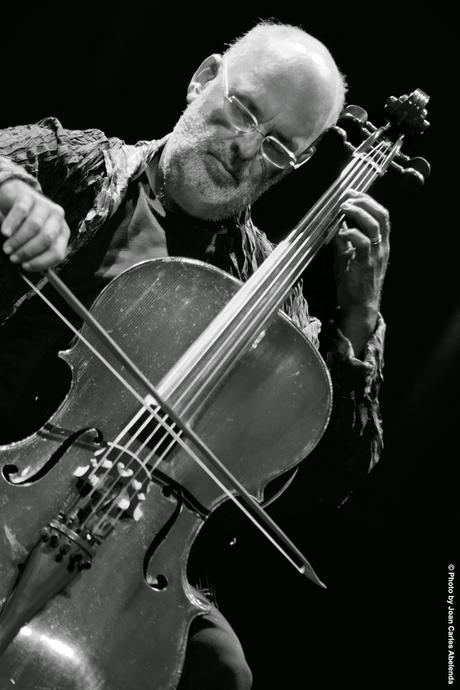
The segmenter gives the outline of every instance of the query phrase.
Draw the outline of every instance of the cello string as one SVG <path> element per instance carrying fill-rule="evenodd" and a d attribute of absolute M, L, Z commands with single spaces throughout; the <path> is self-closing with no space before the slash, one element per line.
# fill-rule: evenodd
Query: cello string
<path fill-rule="evenodd" d="M 98 483 L 102 483 L 108 476 L 114 466 L 118 466 L 118 463 L 124 458 L 122 453 L 126 452 L 131 459 L 122 469 L 129 469 L 132 458 L 135 454 L 129 450 L 131 444 L 135 441 L 136 435 L 129 436 L 127 442 L 122 443 L 123 433 L 120 432 L 113 442 L 108 442 L 103 455 L 98 459 L 98 463 L 92 466 L 92 469 L 85 479 L 91 484 L 91 479 L 93 479 L 101 469 L 106 471 L 103 475 L 97 477 Z M 127 435 L 129 430 L 148 409 L 143 405 L 123 431 Z M 99 503 L 93 506 L 93 511 L 87 517 L 88 521 L 92 516 L 107 499 L 106 496 L 102 495 Z M 139 435 L 151 421 L 152 415 L 149 416 L 135 432 Z M 95 484 L 85 497 L 89 500 L 98 489 L 98 485 Z M 76 509 L 80 499 L 77 495 L 68 510 Z M 115 477 L 112 486 L 107 488 L 107 495 L 114 489 L 119 479 Z M 118 455 L 113 459 L 109 457 L 114 447 L 119 450 Z M 161 408 L 157 405 L 154 413 L 158 413 Z"/>
<path fill-rule="evenodd" d="M 120 451 L 118 458 L 122 457 L 125 450 L 128 454 L 129 459 L 128 463 L 121 469 L 126 470 L 130 470 L 133 463 L 147 463 L 153 453 L 155 455 L 158 449 L 170 435 L 170 430 L 174 425 L 169 426 L 167 420 L 167 415 L 162 418 L 162 424 L 157 424 L 154 430 L 133 453 L 128 449 L 135 437 L 131 437 L 126 444 L 117 446 Z M 115 476 L 112 485 L 107 488 L 106 495 L 102 494 L 98 502 L 93 506 L 90 514 L 85 518 L 85 522 L 89 522 L 106 501 L 108 496 L 117 486 L 119 478 Z M 148 444 L 162 426 L 166 432 L 158 441 L 152 450 L 151 455 L 141 459 L 139 454 Z M 175 440 L 171 440 L 169 444 L 162 454 L 162 459 L 164 459 L 175 444 Z M 151 415 L 142 425 L 142 431 L 150 423 L 155 416 Z M 112 468 L 110 466 L 103 477 L 98 478 L 102 484 L 110 473 Z M 137 474 L 133 471 L 131 482 L 137 481 L 140 470 L 136 466 Z M 103 520 L 111 509 L 110 507 L 100 520 Z M 157 468 L 149 466 L 149 473 Z M 88 498 L 93 494 L 92 490 L 88 494 Z M 91 529 L 97 529 L 98 523 Z M 150 412 L 146 408 L 144 412 Z M 177 433 L 181 435 L 181 429 Z M 93 488 L 97 491 L 97 485 Z M 114 461 L 113 466 L 117 463 Z M 136 490 L 133 484 L 133 489 Z"/>
<path fill-rule="evenodd" d="M 198 465 L 224 492 L 284 557 L 302 574 L 308 574 L 314 581 L 322 584 L 309 562 L 270 516 L 266 514 L 256 501 L 250 495 L 245 488 L 228 470 L 216 457 L 196 436 L 185 424 L 184 427 L 193 442 L 198 445 L 199 450 L 204 453 L 204 449 L 215 464 L 231 482 L 239 493 L 238 499 L 202 461 L 177 433 L 171 432 L 175 440 Z M 25 281 L 37 295 L 41 297 L 74 333 L 123 384 L 142 405 L 147 405 L 141 396 L 112 366 L 70 322 L 36 287 L 26 276 L 22 275 Z M 284 544 L 298 559 L 301 565 L 297 564 L 293 558 L 287 552 L 249 511 L 243 503 L 248 503 L 254 511 L 273 531 Z M 154 415 L 162 427 L 166 426 Z"/>
<path fill-rule="evenodd" d="M 156 446 L 152 449 L 150 454 L 151 455 L 147 456 L 148 461 L 152 456 L 156 454 L 156 450 L 163 441 L 163 439 L 160 439 Z M 170 445 L 164 454 L 159 458 L 154 466 L 155 469 L 169 451 L 170 447 L 174 444 L 173 440 Z M 151 435 L 144 443 L 140 450 L 138 448 L 138 453 L 148 443 L 150 439 L 156 432 L 156 430 L 154 430 Z M 118 479 L 115 479 L 113 487 L 115 485 Z M 97 510 L 99 506 L 97 504 L 94 509 Z M 130 467 L 131 459 L 127 466 Z M 124 446 L 129 448 L 129 443 L 128 446 Z M 238 349 L 237 345 L 235 349 Z"/>
<path fill-rule="evenodd" d="M 245 515 L 262 533 L 272 544 L 301 574 L 305 574 L 306 567 L 312 570 L 310 565 L 299 551 L 301 565 L 297 564 L 293 558 L 280 545 L 267 530 L 267 529 L 258 522 L 251 513 L 241 501 L 241 496 L 236 496 L 228 491 L 227 487 L 215 476 L 196 454 L 193 450 L 186 445 L 181 436 L 172 429 L 168 431 L 174 439 L 194 460 L 200 467 L 237 506 Z M 119 511 L 118 517 L 114 518 L 114 523 L 119 520 L 124 511 Z M 293 553 L 299 552 L 293 544 Z M 271 518 L 269 518 L 270 524 L 272 523 Z M 315 574 L 315 579 L 319 579 Z"/>
<path fill-rule="evenodd" d="M 119 433 L 113 442 L 117 444 L 142 414 L 147 409 L 155 418 L 155 413 L 150 407 L 152 397 L 143 398 L 131 385 L 87 339 L 59 310 L 25 275 L 22 275 L 23 279 L 33 290 L 47 305 L 70 329 L 77 337 L 125 387 L 141 405 L 140 409 L 137 413 L 125 426 Z M 157 403 L 157 411 L 161 408 Z M 104 459 L 108 456 L 104 455 Z"/>
<path fill-rule="evenodd" d="M 258 298 L 252 301 L 250 310 L 243 316 L 241 321 L 243 324 L 249 320 L 253 323 L 252 316 L 253 312 L 260 313 L 260 303 L 266 303 L 266 297 L 263 292 Z M 279 275 L 277 282 L 282 288 L 278 291 L 284 293 L 285 289 L 285 284 L 292 281 L 292 277 L 298 269 L 299 262 L 297 262 L 283 281 L 279 281 Z M 297 249 L 295 254 L 292 255 L 286 264 L 295 262 L 298 254 L 302 253 L 302 259 L 305 252 L 304 244 L 307 242 L 312 243 L 312 234 Z M 232 346 L 234 342 L 233 350 L 239 349 L 241 345 L 241 341 L 250 329 L 248 327 L 241 337 L 236 339 L 232 332 Z M 220 356 L 220 352 L 217 350 L 206 364 L 210 370 L 214 364 L 213 360 Z M 223 349 L 228 348 L 228 351 L 232 351 L 225 341 L 220 347 Z M 188 391 L 186 388 L 179 400 L 187 395 Z M 336 207 L 340 203 L 340 199 L 334 202 Z M 195 397 L 200 394 L 199 390 L 195 395 Z M 338 219 L 340 223 L 344 216 Z M 272 278 L 270 274 L 266 279 Z M 202 370 L 206 371 L 204 366 Z M 313 237 L 313 241 L 317 238 Z M 227 340 L 231 340 L 228 336 Z"/>
<path fill-rule="evenodd" d="M 173 440 L 170 444 L 170 445 L 164 454 L 159 458 L 158 458 L 156 463 L 154 466 L 155 469 L 169 451 L 169 448 L 174 444 Z M 156 447 L 155 448 L 151 450 L 151 452 L 149 456 L 147 456 L 147 460 L 148 460 L 154 455 L 155 455 L 156 448 L 157 448 L 159 444 L 158 443 Z M 360 180 L 361 183 L 365 182 L 365 180 Z M 340 198 L 336 203 L 337 205 L 340 201 Z M 143 445 L 146 445 L 147 441 L 146 443 Z M 161 443 L 162 441 L 158 442 Z"/>
<path fill-rule="evenodd" d="M 252 315 L 254 311 L 260 312 L 259 308 L 259 304 L 262 299 L 266 304 L 266 296 L 264 292 L 257 302 L 258 303 L 254 302 L 254 295 L 251 304 L 251 308 L 247 312 L 246 316 L 241 317 L 240 321 L 250 318 L 253 323 Z M 276 270 L 278 266 L 275 266 L 274 270 L 273 270 L 265 275 L 263 281 L 257 287 L 258 291 L 259 290 L 264 288 L 264 283 L 267 283 L 268 281 L 273 282 L 273 274 Z M 228 336 L 228 329 L 227 332 L 227 341 L 223 340 L 223 344 L 217 346 L 221 348 L 217 350 L 217 354 L 214 355 L 214 359 L 221 354 L 221 350 L 225 349 L 227 346 L 227 342 L 231 337 L 232 341 L 235 335 L 232 331 Z M 193 362 L 193 366 L 198 366 L 200 363 L 200 359 L 203 359 L 204 355 L 202 354 L 196 362 Z M 305 250 L 304 246 L 305 242 L 303 241 L 297 253 L 302 252 L 302 254 Z M 233 320 L 237 319 L 240 315 L 238 311 L 233 317 Z M 311 235 L 307 238 L 307 242 L 312 242 Z M 348 181 L 346 179 L 340 183 L 343 184 Z M 320 227 L 320 233 L 322 233 L 323 228 Z M 187 388 L 184 394 L 185 396 L 188 392 Z M 202 371 L 205 371 L 204 367 L 202 367 Z M 290 260 L 292 263 L 292 256 Z M 284 291 L 284 283 L 283 286 Z M 358 163 L 359 166 L 359 160 Z"/>
<path fill-rule="evenodd" d="M 176 443 L 176 439 L 173 437 L 166 449 L 162 452 L 157 464 L 153 467 L 148 464 L 148 460 L 151 455 L 143 459 L 136 453 L 131 454 L 128 450 L 130 458 L 127 469 L 133 464 L 136 465 L 126 486 L 125 485 L 114 500 L 114 505 L 109 506 L 101 515 L 95 524 L 91 525 L 91 531 L 95 534 L 99 528 L 102 528 L 104 521 L 108 518 L 114 507 L 118 507 L 118 512 L 111 519 L 111 527 L 113 528 L 131 506 L 131 499 L 129 499 L 129 505 L 125 508 L 119 505 L 119 500 L 124 498 L 123 493 L 127 493 L 131 487 L 135 493 L 134 499 L 139 497 L 140 488 L 135 486 L 135 481 L 139 482 L 139 476 L 143 469 L 147 474 L 147 479 L 151 482 L 153 473 L 157 465 L 165 459 L 171 449 Z M 92 512 L 86 517 L 81 526 L 83 527 L 90 522 L 91 518 L 95 516 L 104 503 L 104 500 L 100 500 L 98 505 L 93 507 Z M 108 495 L 115 488 L 118 482 L 118 478 L 107 492 Z M 164 438 L 171 436 L 170 429 L 169 426 Z M 145 492 L 148 493 L 150 486 L 150 482 L 146 488 Z M 162 444 L 164 439 L 157 444 L 156 449 Z M 181 438 L 181 429 L 177 433 Z M 124 451 L 124 447 L 120 446 L 120 449 Z M 152 453 L 156 452 L 154 448 Z"/>

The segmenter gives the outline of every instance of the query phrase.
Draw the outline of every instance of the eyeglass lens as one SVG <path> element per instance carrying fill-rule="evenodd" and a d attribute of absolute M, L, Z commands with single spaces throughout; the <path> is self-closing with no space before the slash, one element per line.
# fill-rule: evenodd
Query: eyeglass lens
<path fill-rule="evenodd" d="M 227 96 L 226 101 L 229 120 L 232 126 L 238 131 L 246 133 L 257 129 L 257 122 L 251 112 L 234 96 Z M 262 139 L 261 146 L 261 151 L 264 157 L 270 162 L 278 167 L 284 168 L 291 164 L 292 160 L 290 155 L 276 138 L 270 136 L 266 136 Z"/>

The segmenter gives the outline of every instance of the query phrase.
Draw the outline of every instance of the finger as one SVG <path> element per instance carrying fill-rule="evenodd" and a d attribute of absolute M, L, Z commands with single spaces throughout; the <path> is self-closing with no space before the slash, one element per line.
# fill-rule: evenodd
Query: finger
<path fill-rule="evenodd" d="M 15 202 L 3 221 L 1 231 L 5 237 L 10 237 L 13 235 L 29 214 L 35 201 L 31 195 L 22 198 Z"/>
<path fill-rule="evenodd" d="M 371 240 L 364 234 L 355 228 L 347 228 L 349 227 L 340 229 L 341 240 L 350 242 L 354 249 L 355 250 L 357 259 L 368 259 L 371 251 Z"/>
<path fill-rule="evenodd" d="M 361 207 L 371 215 L 378 221 L 380 228 L 380 232 L 383 238 L 387 239 L 391 229 L 390 214 L 386 208 L 369 195 L 362 192 L 358 192 L 354 190 L 348 190 L 349 197 L 348 201 Z"/>
<path fill-rule="evenodd" d="M 8 254 L 17 254 L 19 249 L 27 245 L 32 239 L 40 236 L 49 216 L 50 218 L 50 210 L 48 206 L 36 205 L 31 211 L 23 223 L 19 226 L 14 235 L 10 237 L 4 245 L 4 251 Z"/>
<path fill-rule="evenodd" d="M 342 210 L 348 219 L 353 221 L 358 226 L 360 231 L 371 241 L 378 240 L 381 236 L 381 239 L 387 241 L 388 233 L 384 235 L 381 229 L 379 222 L 374 216 L 362 207 L 350 202 L 345 202 L 342 206 Z"/>
<path fill-rule="evenodd" d="M 24 263 L 22 267 L 31 272 L 44 271 L 57 265 L 65 258 L 67 251 L 68 237 L 60 235 L 56 242 L 52 248 Z"/>
<path fill-rule="evenodd" d="M 338 257 L 342 256 L 346 257 L 350 257 L 355 251 L 355 250 L 351 242 L 348 238 L 344 236 L 343 232 L 349 228 L 344 220 L 341 227 L 341 228 L 333 239 L 332 244 L 334 248 L 335 254 Z"/>
<path fill-rule="evenodd" d="M 28 241 L 20 247 L 10 256 L 10 260 L 14 263 L 23 263 L 35 258 L 52 249 L 62 231 L 65 235 L 62 218 L 55 214 L 51 214 L 42 226 L 39 234 L 35 235 Z"/>

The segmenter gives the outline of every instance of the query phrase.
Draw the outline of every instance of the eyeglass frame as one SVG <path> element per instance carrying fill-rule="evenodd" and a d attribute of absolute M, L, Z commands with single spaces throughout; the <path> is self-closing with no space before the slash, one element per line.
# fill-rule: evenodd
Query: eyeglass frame
<path fill-rule="evenodd" d="M 234 123 L 230 122 L 231 127 L 239 133 L 249 133 L 255 131 L 259 133 L 262 137 L 259 147 L 260 155 L 272 165 L 281 170 L 285 170 L 290 166 L 294 169 L 298 169 L 308 161 L 312 157 L 315 152 L 315 147 L 311 145 L 298 157 L 275 136 L 265 134 L 259 129 L 260 124 L 258 119 L 251 111 L 248 107 L 243 104 L 237 96 L 229 94 L 227 60 L 225 54 L 222 58 L 224 88 L 224 99 L 231 105 L 236 103 L 241 112 L 248 116 L 254 125 L 246 130 L 237 127 Z M 263 149 L 263 143 L 268 140 L 272 140 L 286 153 L 289 158 L 289 162 L 285 166 L 281 166 L 270 159 Z M 304 160 L 298 161 L 303 156 L 305 156 Z"/>

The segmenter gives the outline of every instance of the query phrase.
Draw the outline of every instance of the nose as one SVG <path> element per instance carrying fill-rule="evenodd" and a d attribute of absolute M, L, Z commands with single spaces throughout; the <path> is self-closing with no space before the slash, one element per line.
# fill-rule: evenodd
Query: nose
<path fill-rule="evenodd" d="M 244 161 L 253 160 L 259 152 L 262 141 L 264 137 L 264 134 L 258 130 L 254 129 L 248 132 L 239 132 L 235 137 L 233 146 L 236 151 L 237 149 L 238 157 Z"/>

